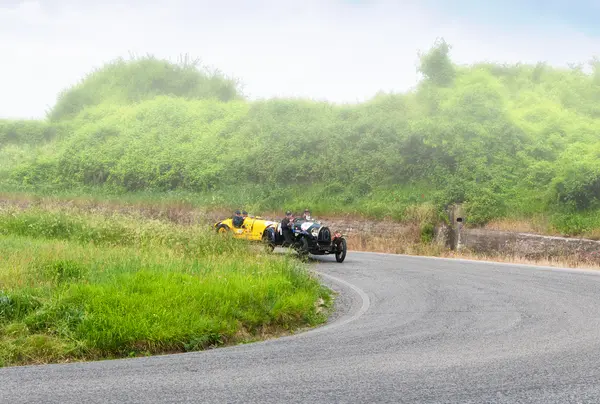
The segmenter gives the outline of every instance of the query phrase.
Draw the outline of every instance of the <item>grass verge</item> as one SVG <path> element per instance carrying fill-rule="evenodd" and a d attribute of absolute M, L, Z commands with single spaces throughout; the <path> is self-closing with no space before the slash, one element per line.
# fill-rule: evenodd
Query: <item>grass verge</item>
<path fill-rule="evenodd" d="M 44 211 L 39 209 L 13 210 L 3 209 L 0 213 L 0 366 L 104 359 L 175 352 L 194 351 L 216 346 L 252 341 L 324 323 L 332 295 L 298 261 L 288 256 L 270 255 L 243 242 L 219 236 L 200 226 L 182 226 L 150 219 L 141 220 L 115 214 L 110 217 L 92 214 Z"/>
<path fill-rule="evenodd" d="M 347 235 L 350 250 L 429 256 L 466 258 L 494 261 L 582 268 L 599 268 L 598 260 L 579 256 L 533 259 L 535 258 L 501 254 L 491 255 L 465 251 L 457 253 L 429 241 L 431 236 L 423 225 L 434 221 L 432 207 L 425 205 L 413 205 L 404 211 L 405 220 L 372 220 L 356 214 L 330 215 L 321 219 L 340 228 L 362 226 L 363 230 L 356 230 Z M 159 203 L 148 200 L 131 201 L 118 199 L 106 200 L 88 196 L 76 198 L 32 196 L 28 194 L 0 193 L 0 209 L 27 210 L 32 208 L 55 212 L 65 212 L 69 214 L 87 214 L 91 213 L 109 217 L 117 213 L 142 222 L 149 219 L 187 226 L 200 224 L 207 225 L 230 214 L 229 210 L 206 207 L 201 207 L 181 201 L 173 201 L 165 200 Z M 484 229 L 520 232 L 527 232 L 544 235 L 566 236 L 553 227 L 551 218 L 542 215 L 534 216 L 524 219 L 508 218 L 493 220 L 486 225 Z M 600 227 L 592 226 L 580 237 L 600 240 Z M 276 218 L 281 217 L 281 212 L 261 212 L 265 217 Z M 571 217 L 576 224 L 578 215 Z"/>

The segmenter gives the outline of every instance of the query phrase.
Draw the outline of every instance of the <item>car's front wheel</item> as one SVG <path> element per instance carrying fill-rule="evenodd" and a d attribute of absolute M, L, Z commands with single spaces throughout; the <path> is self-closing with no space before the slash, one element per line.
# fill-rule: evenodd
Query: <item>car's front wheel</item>
<path fill-rule="evenodd" d="M 346 256 L 347 250 L 347 245 L 346 241 L 343 237 L 338 245 L 336 253 L 335 252 L 336 261 L 340 263 L 344 261 Z"/>
<path fill-rule="evenodd" d="M 307 258 L 309 254 L 309 245 L 308 241 L 305 237 L 301 237 L 297 242 L 295 245 L 295 248 L 301 258 Z"/>
<path fill-rule="evenodd" d="M 270 240 L 269 233 L 267 232 L 265 232 L 262 237 L 262 241 L 264 244 L 267 251 L 268 252 L 273 252 L 275 247 L 274 243 Z"/>

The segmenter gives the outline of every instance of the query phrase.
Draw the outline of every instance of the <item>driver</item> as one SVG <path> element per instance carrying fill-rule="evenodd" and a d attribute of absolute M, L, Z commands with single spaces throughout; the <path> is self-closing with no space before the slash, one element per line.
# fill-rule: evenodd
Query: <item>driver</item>
<path fill-rule="evenodd" d="M 232 223 L 234 227 L 239 228 L 241 228 L 244 222 L 244 219 L 241 214 L 240 210 L 236 210 L 234 215 L 232 219 Z"/>
<path fill-rule="evenodd" d="M 285 243 L 288 243 L 289 245 L 293 244 L 294 241 L 293 236 L 293 232 L 291 228 L 293 220 L 293 216 L 291 211 L 287 211 L 286 213 L 286 217 L 281 221 L 281 227 L 282 233 L 285 239 Z"/>

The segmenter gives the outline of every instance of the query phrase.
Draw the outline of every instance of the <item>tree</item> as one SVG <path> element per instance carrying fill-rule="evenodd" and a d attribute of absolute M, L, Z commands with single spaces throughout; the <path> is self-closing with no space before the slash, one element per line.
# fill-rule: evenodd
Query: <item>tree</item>
<path fill-rule="evenodd" d="M 439 86 L 446 87 L 451 85 L 455 77 L 456 73 L 453 65 L 449 57 L 449 53 L 451 46 L 447 44 L 443 38 L 437 38 L 433 46 L 428 52 L 423 54 L 419 53 L 420 64 L 418 70 L 421 73 L 430 81 Z"/>

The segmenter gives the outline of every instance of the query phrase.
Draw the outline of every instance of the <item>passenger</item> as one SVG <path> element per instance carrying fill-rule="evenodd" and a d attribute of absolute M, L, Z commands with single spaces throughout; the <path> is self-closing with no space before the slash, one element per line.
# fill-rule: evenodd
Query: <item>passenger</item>
<path fill-rule="evenodd" d="M 281 228 L 285 241 L 283 246 L 285 246 L 285 244 L 292 245 L 294 241 L 292 228 L 291 228 L 293 221 L 293 216 L 290 210 L 286 212 L 286 216 L 281 222 Z"/>
<path fill-rule="evenodd" d="M 244 219 L 248 217 L 248 215 L 247 211 L 243 210 L 245 211 L 242 211 L 242 216 Z"/>
<path fill-rule="evenodd" d="M 242 216 L 240 211 L 238 210 L 236 210 L 234 215 L 232 219 L 232 223 L 234 227 L 239 228 L 241 228 L 244 222 L 244 218 Z"/>
<path fill-rule="evenodd" d="M 306 208 L 303 213 L 302 218 L 307 221 L 311 221 L 312 219 L 310 212 L 311 211 L 307 208 Z"/>

